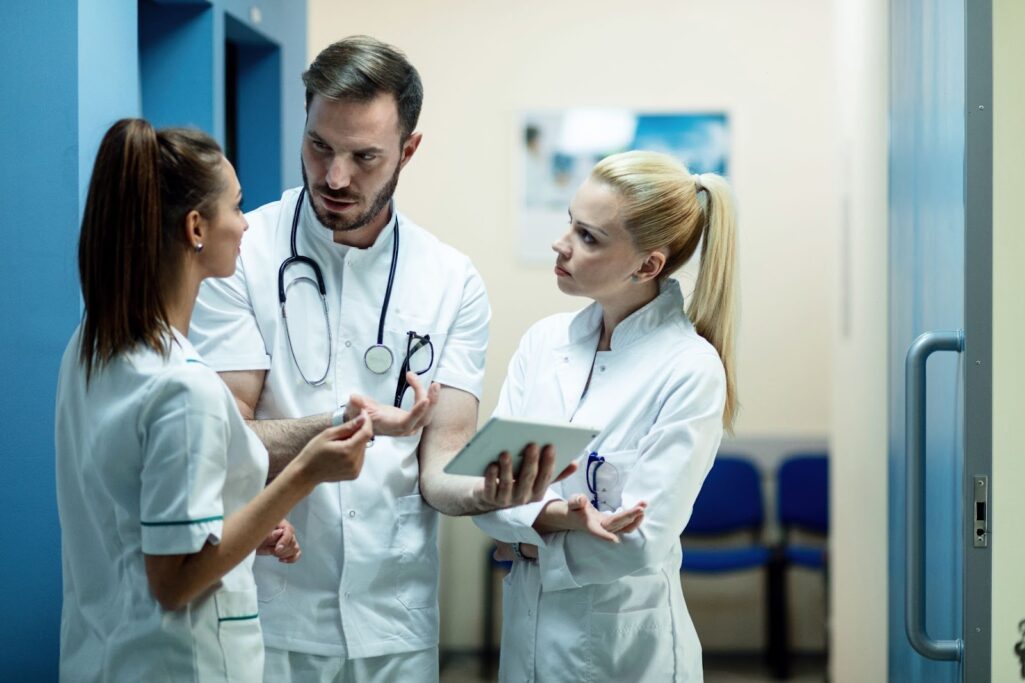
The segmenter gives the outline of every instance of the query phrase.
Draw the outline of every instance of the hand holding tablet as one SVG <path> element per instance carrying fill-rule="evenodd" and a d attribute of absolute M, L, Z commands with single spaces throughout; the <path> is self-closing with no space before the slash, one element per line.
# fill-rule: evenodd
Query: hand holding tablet
<path fill-rule="evenodd" d="M 569 423 L 553 423 L 511 418 L 492 417 L 445 467 L 444 471 L 449 474 L 483 476 L 488 465 L 497 461 L 502 452 L 508 453 L 512 459 L 512 468 L 514 472 L 519 470 L 523 452 L 527 445 L 532 443 L 541 448 L 550 444 L 555 452 L 555 472 L 560 472 L 581 455 L 585 454 L 588 446 L 601 430 Z"/>

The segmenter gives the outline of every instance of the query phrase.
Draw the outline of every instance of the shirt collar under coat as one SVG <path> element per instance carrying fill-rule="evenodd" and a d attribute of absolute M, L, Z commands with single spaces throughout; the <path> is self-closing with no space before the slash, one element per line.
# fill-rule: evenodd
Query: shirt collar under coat
<path fill-rule="evenodd" d="M 687 319 L 683 310 L 684 300 L 679 284 L 675 279 L 667 278 L 660 281 L 660 293 L 651 301 L 628 316 L 615 327 L 610 343 L 610 351 L 617 351 L 646 336 L 669 319 Z M 603 308 L 595 301 L 575 315 L 569 326 L 569 346 L 592 341 L 599 332 L 602 324 Z"/>
<path fill-rule="evenodd" d="M 301 210 L 300 223 L 300 229 L 307 234 L 331 248 L 335 248 L 344 251 L 346 255 L 346 261 L 351 264 L 373 261 L 382 252 L 387 251 L 387 257 L 390 261 L 392 240 L 399 219 L 394 200 L 390 201 L 389 208 L 391 215 L 390 220 L 382 230 L 373 244 L 366 248 L 351 247 L 334 242 L 334 232 L 322 224 L 316 216 L 308 198 L 303 198 L 304 204 Z"/>

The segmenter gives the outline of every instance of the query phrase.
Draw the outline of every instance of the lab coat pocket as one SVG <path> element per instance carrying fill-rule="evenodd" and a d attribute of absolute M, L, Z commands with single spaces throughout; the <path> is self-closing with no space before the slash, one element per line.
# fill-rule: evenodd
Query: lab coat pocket
<path fill-rule="evenodd" d="M 397 498 L 396 503 L 396 534 L 394 540 L 394 550 L 399 554 L 395 574 L 397 598 L 406 609 L 434 608 L 437 603 L 437 568 L 438 562 L 437 533 L 438 517 L 436 511 L 428 507 L 419 494 Z"/>
<path fill-rule="evenodd" d="M 253 590 L 231 591 L 221 589 L 214 596 L 218 622 L 218 639 L 223 658 L 224 680 L 239 683 L 262 680 L 264 654 L 262 633 L 257 612 L 257 595 Z M 202 675 L 199 680 L 213 680 Z"/>
<path fill-rule="evenodd" d="M 254 576 L 258 591 L 257 593 L 259 602 L 269 602 L 280 596 L 284 591 L 287 584 L 286 571 L 289 566 L 280 562 L 274 556 L 257 556 L 254 561 Z"/>
<path fill-rule="evenodd" d="M 675 676 L 674 642 L 671 609 L 667 606 L 630 612 L 605 613 L 595 612 L 591 615 L 589 646 L 589 681 L 673 681 Z"/>
<path fill-rule="evenodd" d="M 596 494 L 598 498 L 600 510 L 608 512 L 614 511 L 620 507 L 623 488 L 639 452 L 635 449 L 629 449 L 608 452 L 600 451 L 599 455 L 605 460 L 597 465 L 592 464 L 588 473 L 589 480 L 593 480 L 596 484 Z"/>

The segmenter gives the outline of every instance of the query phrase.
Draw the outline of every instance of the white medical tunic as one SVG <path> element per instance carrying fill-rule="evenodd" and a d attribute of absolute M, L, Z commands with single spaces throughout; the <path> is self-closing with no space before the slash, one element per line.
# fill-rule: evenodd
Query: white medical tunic
<path fill-rule="evenodd" d="M 216 586 L 177 611 L 165 611 L 150 593 L 143 555 L 192 554 L 221 539 L 223 520 L 262 491 L 267 473 L 266 450 L 244 422 L 229 390 L 183 335 L 174 332 L 167 358 L 142 344 L 95 369 L 87 386 L 79 355 L 80 332 L 75 332 L 62 358 L 56 402 L 56 463 L 58 506 L 62 531 L 63 597 L 61 628 L 60 677 L 61 681 L 255 681 L 263 675 L 263 651 L 251 555 L 227 573 Z"/>
<path fill-rule="evenodd" d="M 546 681 L 701 681 L 701 648 L 685 604 L 680 581 L 681 550 L 679 539 L 721 440 L 726 377 L 717 351 L 695 331 L 683 310 L 683 298 L 675 280 L 667 280 L 657 298 L 621 322 L 614 330 L 609 351 L 596 352 L 603 313 L 596 303 L 578 313 L 556 315 L 538 322 L 527 332 L 511 362 L 495 414 L 549 420 L 569 420 L 602 430 L 590 447 L 606 461 L 597 471 L 599 510 L 610 513 L 647 501 L 644 523 L 616 545 L 581 532 L 561 532 L 540 537 L 531 526 L 547 500 L 583 493 L 591 498 L 586 481 L 586 454 L 575 474 L 550 488 L 545 501 L 474 518 L 480 528 L 497 540 L 538 544 L 539 563 L 516 562 L 504 585 L 500 679 L 507 682 Z"/>
<path fill-rule="evenodd" d="M 231 278 L 205 281 L 189 334 L 206 359 L 219 371 L 267 369 L 264 388 L 255 412 L 257 419 L 294 418 L 332 411 L 354 394 L 367 395 L 384 404 L 392 404 L 409 331 L 430 336 L 435 355 L 432 367 L 421 379 L 426 387 L 432 381 L 481 396 L 490 311 L 482 281 L 467 258 L 393 210 L 392 220 L 369 249 L 338 246 L 304 200 L 297 238 L 297 253 L 316 260 L 324 275 L 330 335 L 326 329 L 321 301 L 307 266 L 291 266 L 286 273 L 288 326 L 296 358 L 309 379 L 319 378 L 331 358 L 326 382 L 310 387 L 300 375 L 290 351 L 278 301 L 278 267 L 290 253 L 291 224 L 300 189 L 286 191 L 281 200 L 250 212 L 236 272 Z M 357 480 L 321 485 L 289 514 L 303 548 L 303 559 L 293 566 L 257 559 L 256 571 L 265 641 L 269 647 L 324 656 L 363 658 L 421 650 L 438 643 L 438 514 L 419 496 L 418 434 L 403 438 L 378 437 L 368 452 Z M 373 374 L 364 364 L 364 351 L 376 341 L 397 223 L 400 241 L 399 258 L 382 340 L 395 354 L 393 366 L 383 375 Z M 414 399 L 410 389 L 403 404 L 408 410 Z"/>

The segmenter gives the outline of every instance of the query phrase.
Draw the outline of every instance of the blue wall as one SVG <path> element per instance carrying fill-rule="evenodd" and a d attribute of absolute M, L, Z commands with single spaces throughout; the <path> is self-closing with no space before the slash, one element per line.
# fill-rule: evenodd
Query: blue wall
<path fill-rule="evenodd" d="M 280 166 L 266 171 L 278 188 L 254 180 L 266 195 L 299 182 L 299 146 L 303 120 L 301 74 L 306 62 L 306 6 L 297 0 L 177 2 L 86 0 L 49 0 L 45 2 L 1 2 L 0 11 L 0 201 L 5 208 L 1 225 L 5 262 L 0 274 L 0 399 L 0 454 L 3 470 L 0 489 L 8 551 L 0 563 L 0 679 L 15 681 L 56 681 L 61 597 L 60 542 L 54 483 L 53 420 L 55 382 L 61 354 L 81 314 L 76 260 L 78 227 L 95 153 L 102 135 L 116 119 L 142 113 L 144 91 L 154 92 L 139 65 L 157 67 L 153 53 L 139 60 L 139 8 L 210 18 L 202 40 L 195 42 L 188 66 L 199 76 L 190 84 L 188 121 L 169 117 L 162 124 L 190 123 L 201 126 L 223 142 L 225 14 L 280 46 L 278 73 L 282 98 L 274 104 L 276 115 L 262 115 L 264 125 L 280 124 Z M 249 11 L 254 4 L 261 8 L 263 21 L 253 25 Z"/>
<path fill-rule="evenodd" d="M 3 472 L 0 489 L 9 548 L 0 566 L 0 615 L 0 661 L 9 680 L 45 680 L 55 678 L 60 598 L 60 553 L 53 464 L 53 426 L 54 386 L 60 355 L 80 312 L 74 249 L 79 217 L 77 60 L 77 13 L 75 0 L 57 0 L 46 3 L 11 2 L 0 4 L 0 92 L 4 93 L 0 113 L 0 200 L 5 208 L 2 229 L 5 259 L 0 290 L 0 374 L 2 378 L 0 448 Z"/>

